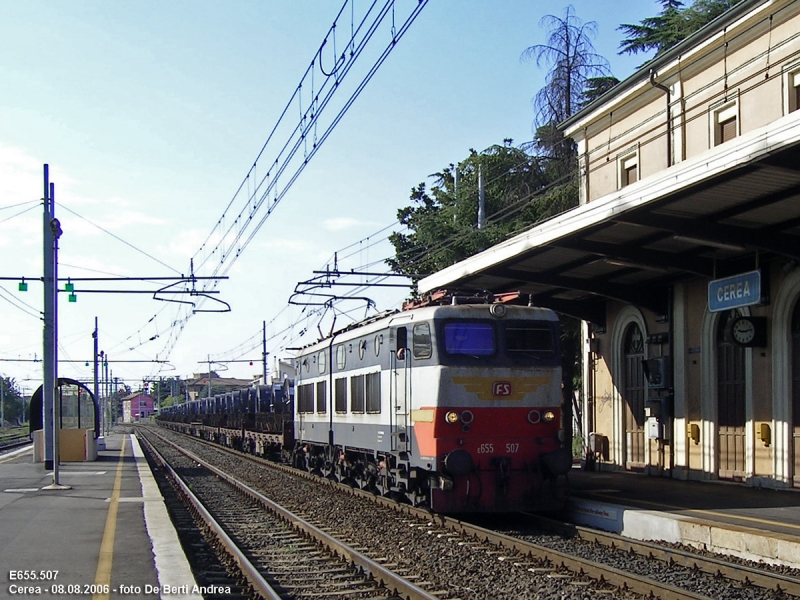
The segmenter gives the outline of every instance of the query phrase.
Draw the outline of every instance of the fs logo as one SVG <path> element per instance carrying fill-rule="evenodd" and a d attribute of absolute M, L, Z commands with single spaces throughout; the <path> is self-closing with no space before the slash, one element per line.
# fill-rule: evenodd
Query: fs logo
<path fill-rule="evenodd" d="M 507 382 L 498 381 L 493 383 L 492 392 L 494 396 L 501 397 L 506 397 L 512 395 L 512 387 L 511 383 Z"/>

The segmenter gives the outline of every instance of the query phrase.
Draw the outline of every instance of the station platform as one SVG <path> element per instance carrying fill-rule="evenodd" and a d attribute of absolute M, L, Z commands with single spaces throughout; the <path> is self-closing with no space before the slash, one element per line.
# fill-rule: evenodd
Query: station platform
<path fill-rule="evenodd" d="M 620 534 L 637 540 L 657 540 L 685 544 L 719 553 L 772 564 L 778 564 L 800 569 L 800 490 L 773 490 L 720 481 L 686 481 L 627 472 L 585 471 L 575 468 L 569 473 L 570 495 L 567 516 L 573 522 Z"/>
<path fill-rule="evenodd" d="M 0 456 L 0 562 L 4 566 L 0 578 L 0 597 L 29 598 L 44 596 L 56 598 L 88 597 L 97 600 L 131 598 L 159 598 L 202 599 L 202 594 L 195 592 L 195 581 L 157 485 L 135 437 L 121 431 L 105 436 L 105 449 L 98 451 L 98 461 L 60 463 L 58 483 L 70 489 L 45 489 L 53 483 L 53 471 L 46 471 L 42 463 L 32 463 L 32 446 Z"/>

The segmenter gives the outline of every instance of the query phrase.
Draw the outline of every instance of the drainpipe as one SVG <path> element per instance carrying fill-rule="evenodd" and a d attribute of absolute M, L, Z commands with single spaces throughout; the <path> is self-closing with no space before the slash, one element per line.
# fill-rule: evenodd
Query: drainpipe
<path fill-rule="evenodd" d="M 649 76 L 649 80 L 651 85 L 663 91 L 666 95 L 666 119 L 667 133 L 666 137 L 667 147 L 667 167 L 671 167 L 672 163 L 671 156 L 672 152 L 671 143 L 671 126 L 670 103 L 670 91 L 668 87 L 655 81 L 655 78 L 657 74 L 654 69 L 650 69 Z"/>

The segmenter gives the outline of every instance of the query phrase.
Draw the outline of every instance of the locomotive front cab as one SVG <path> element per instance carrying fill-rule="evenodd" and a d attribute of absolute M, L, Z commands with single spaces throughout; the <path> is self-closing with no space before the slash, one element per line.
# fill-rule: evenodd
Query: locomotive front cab
<path fill-rule="evenodd" d="M 433 321 L 429 374 L 424 376 L 425 339 L 411 341 L 412 352 L 418 377 L 414 383 L 415 390 L 436 388 L 437 392 L 431 399 L 415 394 L 415 408 L 412 412 L 414 453 L 434 474 L 429 478 L 431 509 L 437 512 L 497 512 L 545 507 L 559 502 L 552 482 L 571 468 L 571 453 L 563 447 L 561 425 L 561 375 L 558 322 L 552 311 L 491 305 L 458 311 L 446 310 Z"/>

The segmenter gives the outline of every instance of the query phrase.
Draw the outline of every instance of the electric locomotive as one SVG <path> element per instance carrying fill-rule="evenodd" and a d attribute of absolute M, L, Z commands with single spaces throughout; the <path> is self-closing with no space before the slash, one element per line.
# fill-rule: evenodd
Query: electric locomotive
<path fill-rule="evenodd" d="M 456 297 L 451 305 L 422 307 L 378 316 L 345 329 L 299 350 L 296 356 L 293 463 L 296 467 L 442 513 L 502 512 L 554 508 L 563 498 L 563 477 L 571 467 L 571 452 L 565 447 L 562 420 L 561 364 L 558 315 L 548 309 L 494 303 L 461 305 Z"/>

